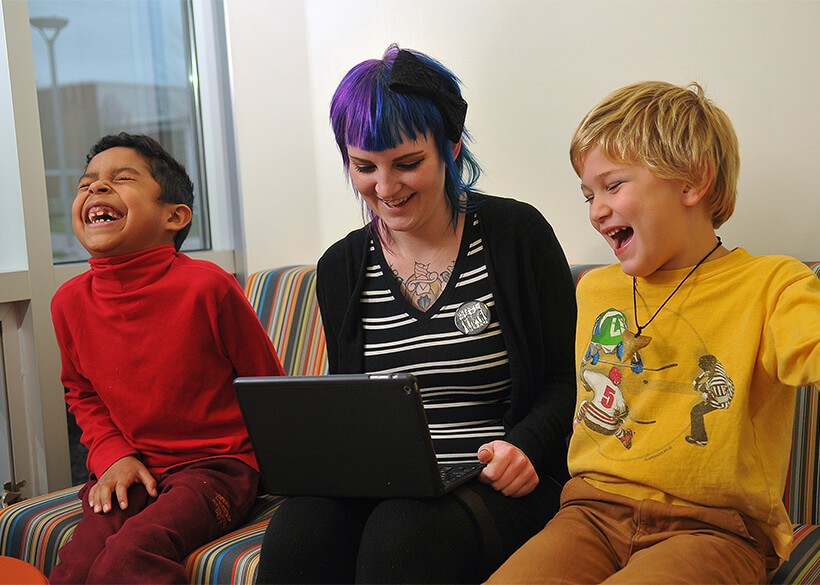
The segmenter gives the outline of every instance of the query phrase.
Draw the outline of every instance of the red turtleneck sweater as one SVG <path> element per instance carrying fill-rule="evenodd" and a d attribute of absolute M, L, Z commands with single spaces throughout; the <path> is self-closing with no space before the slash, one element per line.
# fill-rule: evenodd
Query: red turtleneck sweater
<path fill-rule="evenodd" d="M 178 465 L 215 457 L 232 457 L 258 468 L 231 384 L 236 376 L 284 375 L 270 340 L 234 277 L 212 263 L 194 260 L 166 245 L 131 254 L 90 260 L 91 270 L 65 283 L 52 298 L 52 315 L 62 358 L 62 382 L 67 389 L 66 400 L 83 432 L 82 441 L 89 449 L 88 469 L 98 477 L 113 463 L 124 456 L 135 455 L 153 472 L 161 472 Z"/>

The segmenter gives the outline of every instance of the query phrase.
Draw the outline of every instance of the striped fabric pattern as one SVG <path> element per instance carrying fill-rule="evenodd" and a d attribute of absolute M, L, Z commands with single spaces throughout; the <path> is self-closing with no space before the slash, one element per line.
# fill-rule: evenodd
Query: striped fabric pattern
<path fill-rule="evenodd" d="M 289 375 L 321 375 L 327 372 L 327 360 L 325 340 L 318 304 L 315 299 L 316 281 L 316 266 L 289 266 L 281 268 L 261 271 L 249 276 L 245 286 L 245 293 L 258 315 L 276 349 L 285 370 Z"/>
<path fill-rule="evenodd" d="M 511 387 L 509 362 L 489 281 L 478 220 L 474 216 L 465 223 L 462 243 L 456 260 L 450 267 L 446 285 L 426 311 L 420 310 L 406 299 L 380 248 L 371 239 L 364 285 L 360 296 L 362 325 L 364 332 L 364 372 L 377 374 L 407 372 L 417 377 L 426 417 L 439 463 L 464 463 L 476 461 L 479 445 L 504 437 L 502 417 L 509 404 Z M 459 307 L 480 301 L 487 313 L 483 330 L 467 336 L 459 327 L 456 317 Z M 416 272 L 420 282 L 426 278 L 435 282 L 440 276 Z"/>
<path fill-rule="evenodd" d="M 81 504 L 77 497 L 80 485 L 36 498 L 29 499 L 0 511 L 0 555 L 9 556 L 23 560 L 35 566 L 47 576 L 56 563 L 60 547 L 68 541 L 82 515 Z"/>
<path fill-rule="evenodd" d="M 818 500 L 820 481 L 820 465 L 818 465 L 818 453 L 820 453 L 820 431 L 818 420 L 820 405 L 820 397 L 813 386 L 797 388 L 790 469 L 787 479 L 784 500 L 792 522 L 796 524 L 820 524 L 820 506 Z"/>
<path fill-rule="evenodd" d="M 185 563 L 189 584 L 249 584 L 254 582 L 258 568 L 259 556 L 263 536 L 269 521 L 284 499 L 272 496 L 263 496 L 258 499 L 243 527 L 201 547 L 189 555 Z"/>
<path fill-rule="evenodd" d="M 810 525 L 796 524 L 794 528 L 794 547 L 789 561 L 783 564 L 770 578 L 770 583 L 777 584 L 800 585 L 815 585 L 820 583 L 820 525 L 814 524 Z"/>

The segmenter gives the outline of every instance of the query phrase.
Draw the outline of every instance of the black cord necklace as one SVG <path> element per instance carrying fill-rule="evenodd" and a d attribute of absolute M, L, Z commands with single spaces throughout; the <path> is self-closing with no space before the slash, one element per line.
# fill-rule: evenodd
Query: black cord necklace
<path fill-rule="evenodd" d="M 654 320 L 663 308 L 679 290 L 686 281 L 697 269 L 700 265 L 708 259 L 722 244 L 720 237 L 717 237 L 717 243 L 688 273 L 644 325 L 640 325 L 638 321 L 637 310 L 637 288 L 636 277 L 632 277 L 633 285 L 633 311 L 637 332 L 633 334 L 630 330 L 625 330 L 622 336 L 622 340 L 624 343 L 624 360 L 628 362 L 636 352 L 648 345 L 651 340 L 649 336 L 641 336 L 642 331 Z"/>

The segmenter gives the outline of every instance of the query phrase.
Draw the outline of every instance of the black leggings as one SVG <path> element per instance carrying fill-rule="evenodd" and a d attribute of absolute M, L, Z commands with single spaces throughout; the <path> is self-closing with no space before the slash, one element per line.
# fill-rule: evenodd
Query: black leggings
<path fill-rule="evenodd" d="M 522 498 L 509 498 L 474 480 L 467 485 L 474 496 L 447 495 L 439 498 L 414 500 L 410 499 L 370 500 L 300 497 L 287 499 L 273 516 L 264 536 L 257 579 L 258 584 L 287 583 L 477 583 L 486 579 L 508 556 L 545 525 L 558 509 L 561 486 L 549 477 L 543 477 L 536 490 Z"/>

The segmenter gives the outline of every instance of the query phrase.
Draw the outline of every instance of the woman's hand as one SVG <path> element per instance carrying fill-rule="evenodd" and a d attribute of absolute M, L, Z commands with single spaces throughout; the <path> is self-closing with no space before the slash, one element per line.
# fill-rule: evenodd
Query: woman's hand
<path fill-rule="evenodd" d="M 539 478 L 529 458 L 519 449 L 506 441 L 496 440 L 481 446 L 478 451 L 478 460 L 486 465 L 478 479 L 506 496 L 519 497 L 529 494 L 538 484 Z"/>
<path fill-rule="evenodd" d="M 126 509 L 128 504 L 127 497 L 127 490 L 133 484 L 138 482 L 143 484 L 151 497 L 157 497 L 157 482 L 151 473 L 140 460 L 133 456 L 126 456 L 113 463 L 101 476 L 96 484 L 89 490 L 88 499 L 89 506 L 97 513 L 108 513 L 112 507 L 112 495 L 115 495 L 121 509 Z"/>

